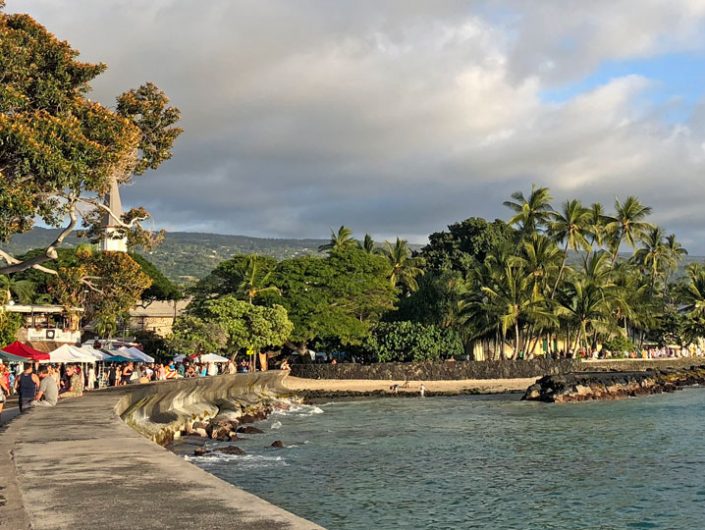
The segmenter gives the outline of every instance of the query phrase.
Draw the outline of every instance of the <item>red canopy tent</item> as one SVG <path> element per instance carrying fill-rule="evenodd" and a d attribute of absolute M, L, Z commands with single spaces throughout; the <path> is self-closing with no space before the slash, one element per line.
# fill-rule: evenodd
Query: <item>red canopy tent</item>
<path fill-rule="evenodd" d="M 16 341 L 1 349 L 4 351 L 11 354 L 27 358 L 29 360 L 36 361 L 49 360 L 50 358 L 49 354 L 34 349 L 18 341 Z"/>

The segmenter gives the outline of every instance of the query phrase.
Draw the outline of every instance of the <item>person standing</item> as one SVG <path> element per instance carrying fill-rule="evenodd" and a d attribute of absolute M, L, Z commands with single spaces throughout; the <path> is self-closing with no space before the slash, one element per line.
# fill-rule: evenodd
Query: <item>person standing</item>
<path fill-rule="evenodd" d="M 6 369 L 4 365 L 0 362 L 0 420 L 1 422 L 2 409 L 3 411 L 5 401 L 10 396 L 10 391 L 8 382 Z"/>
<path fill-rule="evenodd" d="M 95 366 L 92 365 L 88 367 L 87 374 L 87 386 L 86 390 L 91 391 L 96 388 L 96 380 L 97 382 Z"/>
<path fill-rule="evenodd" d="M 31 403 L 35 398 L 40 383 L 38 377 L 33 372 L 33 367 L 32 363 L 24 363 L 24 371 L 16 381 L 16 389 L 19 395 L 19 408 L 21 414 L 28 412 L 31 407 Z"/>

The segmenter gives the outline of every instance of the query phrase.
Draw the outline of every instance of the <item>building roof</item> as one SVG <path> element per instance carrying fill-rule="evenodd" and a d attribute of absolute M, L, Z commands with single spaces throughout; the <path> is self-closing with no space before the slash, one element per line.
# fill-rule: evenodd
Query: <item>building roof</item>
<path fill-rule="evenodd" d="M 21 304 L 9 304 L 4 306 L 5 311 L 12 313 L 25 313 L 48 314 L 61 314 L 66 312 L 64 307 L 59 305 L 43 305 Z M 74 307 L 71 311 L 79 312 L 83 312 L 84 308 Z"/>
<path fill-rule="evenodd" d="M 171 301 L 154 301 L 145 307 L 137 306 L 131 309 L 129 313 L 130 317 L 151 317 L 155 318 L 164 317 L 173 317 L 178 316 L 184 312 L 190 300 Z"/>

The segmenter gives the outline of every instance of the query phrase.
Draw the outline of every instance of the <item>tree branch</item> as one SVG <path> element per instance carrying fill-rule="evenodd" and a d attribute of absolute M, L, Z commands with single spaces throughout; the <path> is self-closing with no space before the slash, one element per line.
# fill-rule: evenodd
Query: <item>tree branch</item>
<path fill-rule="evenodd" d="M 0 256 L 8 265 L 4 267 L 0 267 L 0 274 L 10 274 L 23 271 L 32 268 L 39 270 L 46 273 L 56 275 L 57 271 L 41 266 L 41 264 L 58 258 L 57 248 L 63 243 L 66 237 L 74 230 L 78 220 L 75 205 L 76 198 L 70 198 L 69 201 L 70 206 L 68 212 L 70 220 L 69 224 L 64 228 L 53 242 L 47 247 L 43 253 L 23 261 L 16 258 L 4 251 L 0 250 Z"/>
<path fill-rule="evenodd" d="M 91 206 L 104 210 L 118 225 L 121 228 L 129 229 L 132 228 L 139 222 L 149 219 L 149 216 L 137 217 L 133 219 L 128 223 L 126 223 L 113 212 L 109 207 L 98 200 L 94 200 L 90 199 L 80 198 L 79 201 Z"/>

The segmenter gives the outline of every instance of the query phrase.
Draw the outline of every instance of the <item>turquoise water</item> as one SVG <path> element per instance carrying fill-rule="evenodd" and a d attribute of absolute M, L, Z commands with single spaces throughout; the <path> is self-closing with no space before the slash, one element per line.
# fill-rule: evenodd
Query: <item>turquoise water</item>
<path fill-rule="evenodd" d="M 329 529 L 615 529 L 705 529 L 705 389 L 694 389 L 673 394 L 618 401 L 557 405 L 520 402 L 516 396 L 492 397 L 407 398 L 336 402 L 277 414 L 261 424 L 265 432 L 239 444 L 249 455 L 193 458 L 193 462 L 228 481 Z M 289 447 L 278 450 L 267 447 L 277 438 Z"/>

